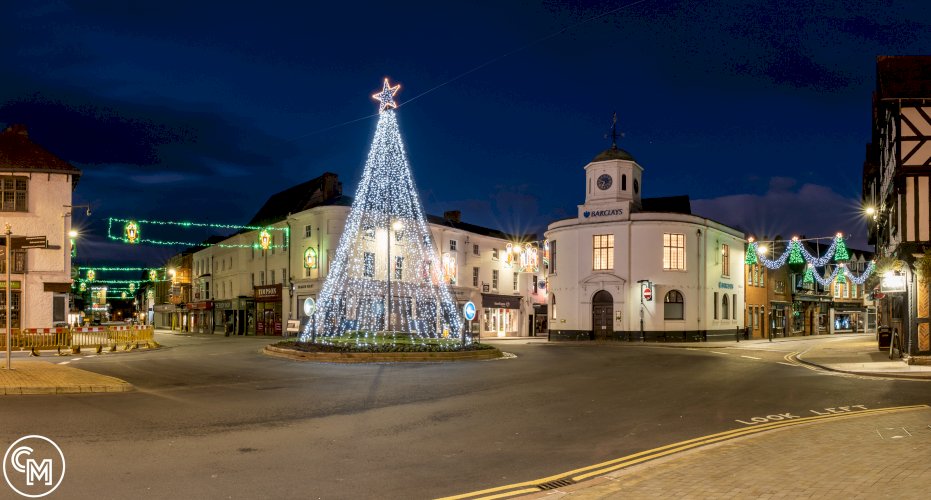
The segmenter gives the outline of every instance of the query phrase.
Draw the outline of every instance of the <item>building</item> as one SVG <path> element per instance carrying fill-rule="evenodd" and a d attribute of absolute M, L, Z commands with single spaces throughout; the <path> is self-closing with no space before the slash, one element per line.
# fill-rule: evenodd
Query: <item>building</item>
<path fill-rule="evenodd" d="M 327 172 L 319 177 L 272 195 L 247 225 L 247 229 L 195 252 L 193 256 L 194 290 L 199 290 L 206 303 L 204 308 L 213 310 L 213 331 L 238 334 L 283 335 L 290 319 L 302 328 L 309 320 L 308 299 L 316 300 L 326 278 L 350 210 L 352 199 L 342 194 L 342 186 L 336 174 Z M 477 315 L 466 330 L 481 336 L 528 336 L 546 333 L 546 301 L 543 262 L 544 250 L 533 235 L 513 235 L 461 221 L 460 211 L 447 211 L 443 217 L 428 215 L 427 220 L 437 252 L 443 265 L 443 275 L 455 300 L 461 305 L 471 301 L 476 305 Z M 264 251 L 259 242 L 264 231 L 268 247 Z"/>
<path fill-rule="evenodd" d="M 906 351 L 911 354 L 931 354 L 931 312 L 928 299 L 931 277 L 914 273 L 915 265 L 931 247 L 931 140 L 931 56 L 881 56 L 877 58 L 876 83 L 872 105 L 872 127 L 871 142 L 867 145 L 863 173 L 863 201 L 870 218 L 869 231 L 870 243 L 875 244 L 877 256 L 889 260 L 886 266 L 878 270 L 888 280 L 880 286 L 885 297 L 880 308 L 888 313 L 880 320 L 882 324 L 893 327 L 900 336 Z M 905 283 L 903 287 L 891 286 L 893 281 Z"/>
<path fill-rule="evenodd" d="M 548 300 L 551 339 L 670 339 L 685 340 L 732 338 L 744 324 L 745 289 L 743 276 L 744 234 L 714 221 L 691 214 L 689 197 L 641 198 L 643 169 L 630 154 L 615 146 L 596 156 L 585 168 L 585 202 L 578 206 L 578 216 L 549 224 L 546 234 L 549 250 Z"/>
<path fill-rule="evenodd" d="M 10 225 L 13 238 L 28 236 L 47 237 L 48 248 L 34 248 L 26 250 L 12 250 L 11 284 L 6 281 L 6 245 L 0 259 L 0 283 L 3 287 L 0 297 L 0 325 L 6 325 L 6 288 L 9 284 L 12 293 L 11 310 L 12 328 L 50 327 L 57 323 L 67 323 L 69 295 L 71 288 L 71 243 L 69 237 L 71 226 L 72 194 L 81 176 L 81 171 L 33 142 L 24 125 L 10 125 L 0 135 L 0 209 L 3 213 L 3 222 Z"/>

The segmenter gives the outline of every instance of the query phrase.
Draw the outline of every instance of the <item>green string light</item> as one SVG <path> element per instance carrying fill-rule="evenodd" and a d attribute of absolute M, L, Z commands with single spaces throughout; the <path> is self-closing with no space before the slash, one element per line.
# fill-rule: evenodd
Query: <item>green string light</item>
<path fill-rule="evenodd" d="M 214 247 L 227 248 L 252 248 L 261 249 L 258 242 L 237 244 L 223 243 L 208 244 L 202 241 L 183 241 L 161 240 L 138 237 L 132 241 L 126 236 L 125 226 L 114 235 L 113 223 L 136 223 L 137 235 L 143 234 L 142 225 L 151 225 L 167 227 L 175 227 L 187 229 L 194 228 L 220 230 L 258 230 L 281 231 L 284 235 L 284 243 L 279 245 L 270 245 L 269 248 L 287 248 L 289 239 L 289 231 L 288 227 L 245 226 L 241 225 L 170 221 L 135 220 L 110 217 L 108 221 L 107 237 L 112 240 L 119 241 L 130 244 L 145 243 L 156 245 L 177 246 Z M 145 234 L 151 234 L 153 230 L 149 229 Z"/>

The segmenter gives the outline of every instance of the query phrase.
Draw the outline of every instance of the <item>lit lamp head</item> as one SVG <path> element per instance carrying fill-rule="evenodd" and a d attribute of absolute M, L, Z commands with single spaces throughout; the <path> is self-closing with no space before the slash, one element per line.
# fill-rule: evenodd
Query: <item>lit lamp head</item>
<path fill-rule="evenodd" d="M 870 206 L 865 209 L 865 212 L 867 216 L 873 216 L 876 214 L 876 210 L 874 207 Z"/>
<path fill-rule="evenodd" d="M 70 230 L 69 233 L 69 237 L 71 238 L 75 238 L 78 236 L 78 232 L 75 230 Z"/>
<path fill-rule="evenodd" d="M 396 231 L 400 231 L 404 229 L 404 225 L 400 220 L 396 220 L 392 225 L 392 229 Z"/>
<path fill-rule="evenodd" d="M 768 247 L 764 245 L 760 245 L 757 250 L 760 255 L 765 255 L 768 251 Z"/>

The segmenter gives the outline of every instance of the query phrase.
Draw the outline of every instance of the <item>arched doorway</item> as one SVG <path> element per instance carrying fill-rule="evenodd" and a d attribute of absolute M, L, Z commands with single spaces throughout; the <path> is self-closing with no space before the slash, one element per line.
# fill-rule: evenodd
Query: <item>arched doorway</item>
<path fill-rule="evenodd" d="M 609 292 L 602 290 L 596 293 L 592 300 L 592 324 L 593 330 L 591 340 L 607 340 L 613 338 L 613 297 Z"/>

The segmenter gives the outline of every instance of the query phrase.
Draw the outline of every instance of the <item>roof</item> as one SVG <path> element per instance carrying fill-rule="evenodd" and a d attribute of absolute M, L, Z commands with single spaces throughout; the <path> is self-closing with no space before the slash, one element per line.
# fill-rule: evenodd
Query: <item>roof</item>
<path fill-rule="evenodd" d="M 615 145 L 597 155 L 591 162 L 596 162 L 612 160 L 618 160 L 635 161 L 635 160 L 630 153 L 622 149 L 617 148 Z"/>
<path fill-rule="evenodd" d="M 680 195 L 676 196 L 648 198 L 641 198 L 641 212 L 650 212 L 677 213 L 691 215 L 690 200 L 688 195 Z"/>
<path fill-rule="evenodd" d="M 476 234 L 513 241 L 529 241 L 536 240 L 537 234 L 513 235 L 497 230 L 463 222 L 452 221 L 443 217 L 436 216 L 427 214 L 426 217 L 428 222 L 432 224 L 443 225 L 448 227 L 465 231 Z"/>
<path fill-rule="evenodd" d="M 22 172 L 60 173 L 72 175 L 72 188 L 76 187 L 82 171 L 47 150 L 36 144 L 29 139 L 28 132 L 25 125 L 15 124 L 6 128 L 0 135 L 0 169 L 5 171 Z"/>
<path fill-rule="evenodd" d="M 260 226 L 272 224 L 286 219 L 288 215 L 304 211 L 313 207 L 322 205 L 345 204 L 339 198 L 347 198 L 350 205 L 352 200 L 341 195 L 341 184 L 338 180 L 337 174 L 327 172 L 318 177 L 284 190 L 269 197 L 265 203 L 253 217 L 247 225 L 252 226 Z"/>
<path fill-rule="evenodd" d="M 931 98 L 931 56 L 877 56 L 877 77 L 876 94 L 879 99 L 898 98 Z"/>

